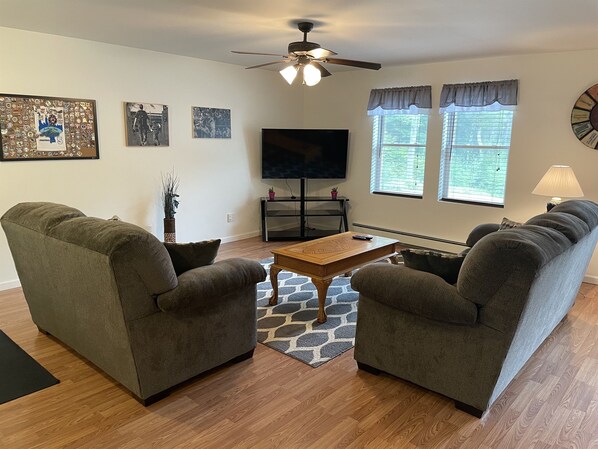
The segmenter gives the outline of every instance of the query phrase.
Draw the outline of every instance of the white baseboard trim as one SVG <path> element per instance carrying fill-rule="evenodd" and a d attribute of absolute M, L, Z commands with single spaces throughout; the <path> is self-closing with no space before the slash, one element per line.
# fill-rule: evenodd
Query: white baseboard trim
<path fill-rule="evenodd" d="M 246 233 L 222 238 L 220 243 L 228 243 L 253 237 L 259 236 L 262 234 L 261 233 L 258 229 L 257 231 L 253 231 Z"/>
<path fill-rule="evenodd" d="M 598 276 L 589 275 L 585 275 L 583 281 L 587 283 L 594 284 L 598 285 Z"/>
<path fill-rule="evenodd" d="M 20 282 L 17 278 L 16 280 L 7 281 L 3 282 L 0 282 L 0 291 L 2 291 L 20 287 L 21 286 Z"/>

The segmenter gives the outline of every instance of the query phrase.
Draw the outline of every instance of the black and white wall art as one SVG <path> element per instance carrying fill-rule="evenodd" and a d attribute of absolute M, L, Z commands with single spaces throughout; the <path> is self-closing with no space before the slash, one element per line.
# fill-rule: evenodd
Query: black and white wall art
<path fill-rule="evenodd" d="M 226 109 L 199 107 L 192 107 L 193 127 L 193 138 L 231 138 L 231 109 Z"/>
<path fill-rule="evenodd" d="M 168 113 L 168 106 L 160 104 L 149 103 L 125 102 L 125 108 L 126 130 L 126 146 L 169 146 Z"/>

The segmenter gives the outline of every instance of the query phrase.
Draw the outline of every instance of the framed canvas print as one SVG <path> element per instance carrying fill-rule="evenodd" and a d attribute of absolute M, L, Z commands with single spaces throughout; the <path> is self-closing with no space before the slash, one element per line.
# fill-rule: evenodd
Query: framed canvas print
<path fill-rule="evenodd" d="M 0 94 L 0 161 L 48 160 L 99 159 L 97 127 L 96 106 L 95 100 L 9 94 Z"/>
<path fill-rule="evenodd" d="M 126 146 L 169 146 L 168 113 L 168 105 L 149 103 L 139 103 L 125 102 L 126 136 Z"/>
<path fill-rule="evenodd" d="M 231 109 L 224 109 L 200 107 L 192 107 L 193 125 L 193 138 L 231 138 Z"/>

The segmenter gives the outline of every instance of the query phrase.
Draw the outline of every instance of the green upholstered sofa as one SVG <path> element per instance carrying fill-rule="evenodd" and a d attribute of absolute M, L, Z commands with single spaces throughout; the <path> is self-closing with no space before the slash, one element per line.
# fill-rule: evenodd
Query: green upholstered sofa
<path fill-rule="evenodd" d="M 565 316 L 573 305 L 598 239 L 598 205 L 590 201 L 573 200 L 565 202 L 546 213 L 532 218 L 520 227 L 490 233 L 476 243 L 465 258 L 454 286 L 434 274 L 388 264 L 373 264 L 363 268 L 352 277 L 352 287 L 360 292 L 354 356 L 360 368 L 373 372 L 383 371 L 454 399 L 457 407 L 479 417 L 501 394 L 540 345 Z"/>
<path fill-rule="evenodd" d="M 1 220 L 32 317 L 39 329 L 52 335 L 86 358 L 129 390 L 139 400 L 146 405 L 164 396 L 170 388 L 205 371 L 233 360 L 242 360 L 251 356 L 256 345 L 256 283 L 265 280 L 265 271 L 258 262 L 241 259 L 228 259 L 182 273 L 177 277 L 168 253 L 163 244 L 151 234 L 136 226 L 125 222 L 88 217 L 77 209 L 53 203 L 21 203 L 8 210 Z"/>

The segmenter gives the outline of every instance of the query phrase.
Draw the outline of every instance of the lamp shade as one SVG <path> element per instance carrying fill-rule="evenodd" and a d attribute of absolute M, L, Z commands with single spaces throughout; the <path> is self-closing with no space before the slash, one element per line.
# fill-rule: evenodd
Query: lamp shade
<path fill-rule="evenodd" d="M 567 197 L 571 198 L 584 196 L 583 192 L 571 167 L 563 165 L 552 165 L 536 186 L 532 192 L 533 194 L 554 197 Z"/>

